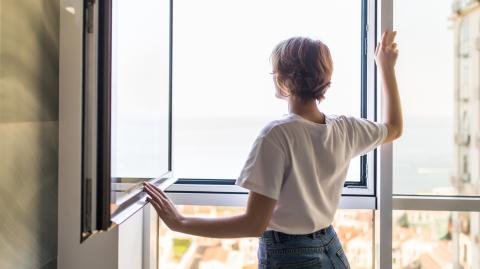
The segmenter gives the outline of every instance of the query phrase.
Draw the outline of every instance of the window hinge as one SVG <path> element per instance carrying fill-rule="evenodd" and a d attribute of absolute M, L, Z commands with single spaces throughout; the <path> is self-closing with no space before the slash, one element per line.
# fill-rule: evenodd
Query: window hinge
<path fill-rule="evenodd" d="M 93 33 L 94 31 L 94 8 L 95 0 L 89 0 L 87 1 L 86 14 L 86 23 L 87 33 Z"/>

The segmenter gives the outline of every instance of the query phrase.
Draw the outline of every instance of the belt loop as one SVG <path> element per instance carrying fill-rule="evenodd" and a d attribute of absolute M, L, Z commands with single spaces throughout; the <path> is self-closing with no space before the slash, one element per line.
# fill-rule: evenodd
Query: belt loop
<path fill-rule="evenodd" d="M 317 235 L 317 234 L 318 233 L 315 232 L 311 233 L 311 235 L 312 239 L 316 239 Z"/>
<path fill-rule="evenodd" d="M 277 231 L 273 230 L 274 239 L 275 243 L 279 243 L 280 242 L 279 237 Z"/>

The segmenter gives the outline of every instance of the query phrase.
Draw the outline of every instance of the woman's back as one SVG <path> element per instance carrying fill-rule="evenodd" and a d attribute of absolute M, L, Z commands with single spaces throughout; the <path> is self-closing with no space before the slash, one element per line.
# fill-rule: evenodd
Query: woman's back
<path fill-rule="evenodd" d="M 240 176 L 235 184 L 277 200 L 277 203 L 267 230 L 274 230 L 290 234 L 307 234 L 330 225 L 337 208 L 351 159 L 380 145 L 387 133 L 386 125 L 347 116 L 325 115 L 325 124 L 321 124 L 310 121 L 294 113 L 290 113 L 282 119 L 271 122 L 263 129 L 254 144 Z"/>

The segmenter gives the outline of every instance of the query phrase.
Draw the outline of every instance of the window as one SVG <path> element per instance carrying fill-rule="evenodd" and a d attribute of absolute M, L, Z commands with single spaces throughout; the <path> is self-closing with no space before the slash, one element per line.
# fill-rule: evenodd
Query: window
<path fill-rule="evenodd" d="M 87 233 L 96 229 L 108 229 L 111 220 L 115 223 L 122 222 L 139 204 L 135 201 L 142 199 L 141 184 L 144 180 L 164 182 L 175 179 L 205 179 L 194 183 L 211 191 L 209 182 L 224 189 L 222 193 L 245 193 L 241 188 L 233 186 L 252 143 L 263 125 L 287 112 L 287 105 L 274 98 L 269 57 L 274 46 L 283 39 L 297 35 L 319 38 L 329 44 L 336 66 L 333 76 L 334 86 L 321 107 L 329 114 L 347 114 L 375 119 L 375 92 L 372 82 L 373 61 L 366 60 L 374 32 L 367 19 L 375 7 L 366 0 L 347 4 L 328 1 L 276 2 L 240 1 L 236 2 L 176 0 L 174 9 L 171 1 L 145 1 L 141 5 L 118 0 L 97 2 L 88 2 L 85 9 L 84 72 L 84 126 L 82 231 Z M 353 160 L 348 173 L 346 194 L 367 195 L 370 199 L 364 208 L 374 208 L 374 170 L 374 154 L 370 153 Z M 175 155 L 174 161 L 176 177 L 172 177 L 172 151 Z M 332 15 L 334 11 L 343 13 L 348 20 Z M 327 30 L 330 23 L 338 24 L 334 31 Z"/>
<path fill-rule="evenodd" d="M 394 159 L 393 163 L 394 179 L 394 194 L 467 195 L 478 195 L 480 190 L 476 185 L 479 179 L 479 165 L 468 166 L 466 159 L 470 159 L 471 164 L 479 164 L 478 154 L 479 150 L 469 142 L 471 134 L 478 131 L 478 121 L 479 113 L 472 101 L 474 90 L 478 82 L 478 75 L 475 82 L 467 80 L 473 79 L 469 73 L 473 66 L 479 66 L 478 58 L 464 57 L 464 55 L 476 53 L 468 36 L 475 34 L 468 24 L 469 18 L 476 15 L 459 10 L 456 14 L 452 7 L 452 1 L 394 1 L 394 28 L 399 31 L 398 40 L 401 53 L 398 61 L 397 76 L 402 99 L 404 115 L 404 136 L 394 144 Z M 465 189 L 462 178 L 470 172 L 472 183 Z M 423 19 L 428 12 L 429 20 Z M 431 6 L 435 6 L 434 13 Z M 435 45 L 431 44 L 434 39 Z"/>
<path fill-rule="evenodd" d="M 236 179 L 257 134 L 269 120 L 277 119 L 288 112 L 286 103 L 275 98 L 269 56 L 276 44 L 287 38 L 299 35 L 322 39 L 330 48 L 334 64 L 332 87 L 328 90 L 326 99 L 320 105 L 321 110 L 327 113 L 369 117 L 373 120 L 374 112 L 367 113 L 366 87 L 362 87 L 366 66 L 362 67 L 363 62 L 365 18 L 366 14 L 366 1 L 314 1 L 310 0 L 292 1 L 232 1 L 210 0 L 206 1 L 180 0 L 175 2 L 173 12 L 173 127 L 174 139 L 173 144 L 174 174 L 179 178 L 212 179 Z M 358 158 L 352 160 L 347 177 L 348 183 L 366 185 L 365 179 L 366 157 Z"/>
<path fill-rule="evenodd" d="M 477 70 L 480 62 L 470 37 L 478 34 L 471 28 L 470 21 L 480 14 L 479 3 L 472 1 L 429 1 L 393 1 L 394 28 L 400 32 L 398 38 L 401 54 L 398 63 L 397 73 L 405 115 L 404 136 L 393 146 L 393 210 L 393 226 L 392 249 L 393 268 L 475 268 L 479 265 L 477 244 L 479 233 L 478 212 L 480 205 L 478 183 L 480 179 L 479 168 L 479 148 L 470 140 L 479 129 L 478 120 L 480 114 L 472 99 L 479 81 L 477 76 L 472 76 L 472 70 Z M 436 40 L 435 46 L 429 46 L 430 40 Z M 429 17 L 428 21 L 424 19 L 426 13 Z"/>
<path fill-rule="evenodd" d="M 141 182 L 149 179 L 162 177 L 170 171 L 169 143 L 170 135 L 170 84 L 169 80 L 170 72 L 169 16 L 170 12 L 168 2 L 164 1 L 145 1 L 149 8 L 130 1 L 112 1 L 111 84 L 111 146 L 112 212 L 113 214 L 120 204 L 130 198 Z"/>
<path fill-rule="evenodd" d="M 170 157 L 171 122 L 170 79 L 170 5 L 169 1 L 145 0 L 140 6 L 137 2 L 128 1 L 112 0 L 111 13 L 111 94 L 110 98 L 111 106 L 111 132 L 110 165 L 112 214 L 115 214 L 120 205 L 136 195 L 142 182 L 148 180 L 167 177 L 171 170 Z"/>
<path fill-rule="evenodd" d="M 170 46 L 171 18 L 171 8 L 170 1 L 144 0 L 140 6 L 137 2 L 116 0 L 99 1 L 97 6 L 93 1 L 86 2 L 85 18 L 84 61 L 83 107 L 82 198 L 82 240 L 97 230 L 107 230 L 114 223 L 118 224 L 142 207 L 137 201 L 142 198 L 141 182 L 148 180 L 154 182 L 164 182 L 170 178 L 171 166 L 171 103 L 170 72 L 171 52 Z"/>
<path fill-rule="evenodd" d="M 132 1 L 126 1 L 114 0 L 112 4 L 112 72 L 111 79 L 112 83 L 111 110 L 112 131 L 111 135 L 112 143 L 111 177 L 116 178 L 156 178 L 169 171 L 169 158 L 168 154 L 169 146 L 169 44 L 169 15 L 168 2 L 155 0 L 143 1 L 142 5 Z M 148 5 L 147 10 L 143 5 Z"/>

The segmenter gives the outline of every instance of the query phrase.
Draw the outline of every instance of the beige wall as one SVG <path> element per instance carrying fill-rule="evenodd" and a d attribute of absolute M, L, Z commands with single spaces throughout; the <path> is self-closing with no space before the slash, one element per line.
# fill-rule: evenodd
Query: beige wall
<path fill-rule="evenodd" d="M 35 268 L 56 268 L 57 244 L 57 195 L 58 173 L 58 60 L 59 22 L 59 0 L 0 0 L 0 151 L 1 155 L 0 164 L 0 269 Z"/>

